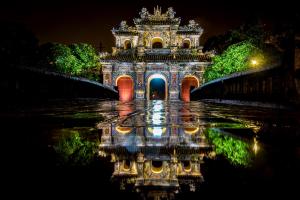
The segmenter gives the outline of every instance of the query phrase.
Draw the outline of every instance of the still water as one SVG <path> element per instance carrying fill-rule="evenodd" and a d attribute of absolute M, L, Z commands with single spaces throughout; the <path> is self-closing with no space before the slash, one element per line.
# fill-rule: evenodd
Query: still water
<path fill-rule="evenodd" d="M 256 198 L 258 194 L 270 197 L 278 194 L 291 195 L 296 194 L 299 185 L 300 155 L 300 114 L 297 110 L 224 105 L 201 102 L 190 102 L 138 101 L 123 103 L 116 101 L 102 101 L 95 99 L 79 99 L 75 100 L 55 100 L 35 106 L 16 106 L 5 109 L 1 113 L 1 120 L 8 139 L 3 141 L 8 144 L 5 164 L 10 175 L 6 184 L 18 190 L 24 190 L 22 195 L 37 196 L 37 191 L 45 195 L 54 197 L 61 193 L 69 197 L 80 195 L 87 197 L 91 195 L 106 199 L 108 194 L 111 198 L 152 199 L 198 199 L 204 197 L 212 198 L 219 196 L 239 199 L 243 196 Z"/>

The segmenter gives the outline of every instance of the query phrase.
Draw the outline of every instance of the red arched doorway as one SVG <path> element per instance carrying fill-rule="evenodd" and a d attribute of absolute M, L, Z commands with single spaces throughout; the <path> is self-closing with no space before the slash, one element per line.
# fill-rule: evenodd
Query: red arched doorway
<path fill-rule="evenodd" d="M 119 100 L 125 102 L 133 100 L 133 87 L 134 87 L 132 78 L 129 76 L 125 75 L 117 78 L 116 82 L 117 88 L 118 86 L 119 96 Z"/>
<path fill-rule="evenodd" d="M 190 100 L 190 93 L 192 89 L 199 87 L 199 82 L 197 78 L 193 76 L 189 76 L 185 77 L 182 81 L 181 90 L 181 99 L 186 102 L 189 102 Z"/>

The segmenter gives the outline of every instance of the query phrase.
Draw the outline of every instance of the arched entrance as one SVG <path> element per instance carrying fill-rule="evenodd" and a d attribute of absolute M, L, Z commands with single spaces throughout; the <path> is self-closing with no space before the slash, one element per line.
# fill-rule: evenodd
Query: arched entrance
<path fill-rule="evenodd" d="M 118 88 L 119 94 L 119 100 L 123 102 L 127 102 L 133 100 L 133 92 L 134 85 L 133 80 L 130 76 L 126 75 L 122 75 L 116 79 L 116 84 Z"/>
<path fill-rule="evenodd" d="M 181 99 L 186 102 L 189 102 L 190 100 L 190 94 L 191 90 L 193 90 L 195 88 L 199 87 L 199 80 L 194 76 L 187 76 L 182 80 L 181 87 Z"/>
<path fill-rule="evenodd" d="M 187 49 L 191 47 L 191 41 L 188 39 L 184 39 L 186 40 L 183 40 L 182 48 L 183 48 Z"/>
<path fill-rule="evenodd" d="M 159 74 L 153 74 L 148 78 L 147 85 L 147 99 L 150 100 L 167 100 L 168 98 L 168 92 L 167 87 L 168 89 L 168 83 L 166 79 L 163 75 Z"/>
<path fill-rule="evenodd" d="M 156 37 L 152 39 L 152 48 L 154 49 L 159 48 L 163 48 L 163 40 L 160 38 Z"/>
<path fill-rule="evenodd" d="M 124 49 L 131 49 L 132 45 L 131 46 L 131 41 L 130 40 L 126 40 L 124 43 Z"/>

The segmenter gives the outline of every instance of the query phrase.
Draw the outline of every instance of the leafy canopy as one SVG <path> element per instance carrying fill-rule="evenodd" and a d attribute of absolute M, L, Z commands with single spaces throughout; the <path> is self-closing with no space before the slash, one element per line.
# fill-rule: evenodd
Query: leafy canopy
<path fill-rule="evenodd" d="M 220 55 L 215 56 L 213 59 L 213 65 L 205 71 L 204 76 L 206 82 L 232 74 L 238 72 L 244 71 L 252 68 L 258 66 L 262 65 L 265 60 L 261 49 L 257 48 L 252 42 L 248 40 L 249 41 L 244 41 L 230 46 Z M 255 60 L 255 64 L 252 64 L 253 60 Z"/>
<path fill-rule="evenodd" d="M 90 79 L 97 80 L 99 79 L 99 75 L 101 67 L 100 65 L 99 58 L 97 52 L 91 45 L 82 43 L 69 45 L 54 43 L 48 43 L 40 46 L 40 60 L 39 65 L 43 65 L 43 66 L 52 70 L 77 76 L 82 76 Z"/>

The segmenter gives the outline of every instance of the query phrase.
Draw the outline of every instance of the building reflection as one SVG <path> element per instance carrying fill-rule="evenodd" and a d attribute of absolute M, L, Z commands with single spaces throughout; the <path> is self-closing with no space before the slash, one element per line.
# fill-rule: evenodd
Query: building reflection
<path fill-rule="evenodd" d="M 191 191 L 195 191 L 199 185 L 204 179 L 201 170 L 201 166 L 204 156 L 208 156 L 212 151 L 212 146 L 208 143 L 204 133 L 204 128 L 194 121 L 185 119 L 192 119 L 189 112 L 184 113 L 184 116 L 178 115 L 178 109 L 175 109 L 171 106 L 167 107 L 163 101 L 153 101 L 149 102 L 140 102 L 135 105 L 135 111 L 140 107 L 148 110 L 144 115 L 140 115 L 128 112 L 124 118 L 124 112 L 119 114 L 123 117 L 121 123 L 101 124 L 102 133 L 100 146 L 99 155 L 107 155 L 111 156 L 111 160 L 114 164 L 113 179 L 119 181 L 121 190 L 131 187 L 142 194 L 146 198 L 172 198 L 181 188 L 187 188 Z M 131 108 L 124 108 L 128 111 Z"/>

